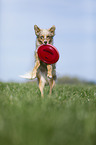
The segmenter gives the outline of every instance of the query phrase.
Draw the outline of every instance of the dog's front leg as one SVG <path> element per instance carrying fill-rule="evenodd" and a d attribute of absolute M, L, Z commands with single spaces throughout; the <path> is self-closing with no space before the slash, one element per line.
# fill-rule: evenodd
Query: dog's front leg
<path fill-rule="evenodd" d="M 52 65 L 47 65 L 47 71 L 48 69 L 47 77 L 52 78 Z"/>
<path fill-rule="evenodd" d="M 40 61 L 39 60 L 35 62 L 35 65 L 32 72 L 31 77 L 32 79 L 36 78 L 37 70 L 40 65 Z"/>
<path fill-rule="evenodd" d="M 35 65 L 31 74 L 31 77 L 32 79 L 36 78 L 37 70 L 40 65 L 40 61 L 38 57 L 37 53 L 35 54 L 36 60 Z"/>

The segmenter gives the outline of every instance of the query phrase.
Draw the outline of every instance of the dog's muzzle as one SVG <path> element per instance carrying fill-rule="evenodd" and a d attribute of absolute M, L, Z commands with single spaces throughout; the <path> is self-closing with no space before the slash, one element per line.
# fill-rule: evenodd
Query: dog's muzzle
<path fill-rule="evenodd" d="M 47 44 L 47 40 L 44 40 L 44 44 L 46 45 Z"/>

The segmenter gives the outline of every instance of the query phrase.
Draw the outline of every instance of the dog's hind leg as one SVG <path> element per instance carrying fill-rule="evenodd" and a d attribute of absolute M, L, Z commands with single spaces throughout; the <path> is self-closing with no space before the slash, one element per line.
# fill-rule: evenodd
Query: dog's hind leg
<path fill-rule="evenodd" d="M 44 97 L 43 92 L 43 90 L 45 85 L 45 81 L 46 82 L 43 76 L 42 75 L 39 79 L 38 77 L 39 88 L 41 93 L 41 97 Z"/>
<path fill-rule="evenodd" d="M 49 94 L 51 95 L 52 91 L 52 87 L 53 88 L 55 84 L 55 80 L 53 78 L 49 80 L 50 92 Z"/>

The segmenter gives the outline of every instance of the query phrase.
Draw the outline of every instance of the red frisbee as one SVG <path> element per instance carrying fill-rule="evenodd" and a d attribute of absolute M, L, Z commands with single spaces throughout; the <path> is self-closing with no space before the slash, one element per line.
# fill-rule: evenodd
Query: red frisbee
<path fill-rule="evenodd" d="M 59 58 L 59 53 L 57 49 L 52 45 L 50 44 L 45 44 L 47 45 L 41 44 L 43 45 L 40 45 L 37 51 L 39 57 L 42 62 L 43 60 L 43 62 L 48 64 L 52 64 L 57 62 Z"/>

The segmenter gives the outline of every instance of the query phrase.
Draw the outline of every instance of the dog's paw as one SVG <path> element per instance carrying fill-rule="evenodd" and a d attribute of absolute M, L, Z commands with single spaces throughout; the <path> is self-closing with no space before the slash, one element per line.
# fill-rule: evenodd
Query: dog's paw
<path fill-rule="evenodd" d="M 32 71 L 31 74 L 32 79 L 35 79 L 36 77 L 36 71 Z"/>
<path fill-rule="evenodd" d="M 47 76 L 50 80 L 52 77 L 51 73 L 50 75 L 48 74 L 47 74 Z"/>

